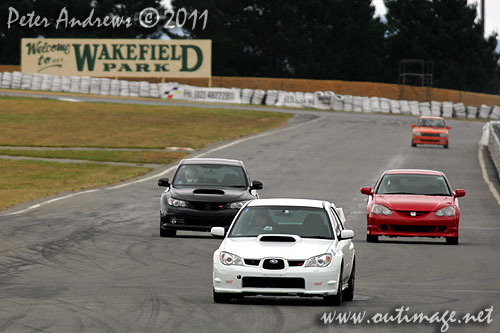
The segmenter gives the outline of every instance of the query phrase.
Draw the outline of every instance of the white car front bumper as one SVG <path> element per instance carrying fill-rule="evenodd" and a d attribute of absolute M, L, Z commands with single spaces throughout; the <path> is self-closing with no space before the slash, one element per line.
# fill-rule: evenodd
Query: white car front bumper
<path fill-rule="evenodd" d="M 284 295 L 317 296 L 336 295 L 338 288 L 340 270 L 342 257 L 336 256 L 327 267 L 307 267 L 301 266 L 289 267 L 286 263 L 284 269 L 275 270 L 263 269 L 263 258 L 258 266 L 246 265 L 242 266 L 234 265 L 227 266 L 222 264 L 219 259 L 218 255 L 215 254 L 213 268 L 213 285 L 215 292 L 222 293 L 227 293 L 255 295 L 259 294 L 266 295 Z"/>

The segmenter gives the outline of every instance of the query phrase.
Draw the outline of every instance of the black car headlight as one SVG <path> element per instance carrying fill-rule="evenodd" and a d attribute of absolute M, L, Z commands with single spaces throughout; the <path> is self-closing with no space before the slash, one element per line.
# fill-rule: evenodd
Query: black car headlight
<path fill-rule="evenodd" d="M 170 206 L 177 207 L 187 207 L 187 203 L 185 201 L 177 199 L 171 198 L 168 199 L 168 203 Z"/>

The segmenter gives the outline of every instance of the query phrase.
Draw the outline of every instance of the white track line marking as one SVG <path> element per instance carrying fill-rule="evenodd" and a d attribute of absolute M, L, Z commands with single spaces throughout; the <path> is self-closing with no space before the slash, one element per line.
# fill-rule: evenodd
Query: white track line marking
<path fill-rule="evenodd" d="M 148 177 L 122 184 L 101 189 L 94 189 L 75 193 L 71 194 L 61 197 L 42 202 L 38 204 L 29 207 L 25 209 L 10 213 L 1 215 L 0 216 L 4 216 L 15 215 L 23 213 L 34 209 L 46 204 L 56 201 L 69 198 L 81 194 L 95 192 L 103 190 L 109 190 L 121 188 L 129 185 L 139 183 L 153 179 L 161 176 L 173 170 L 177 167 L 177 164 L 157 174 Z M 275 130 L 263 133 L 245 138 L 237 140 L 196 155 L 190 158 L 195 158 L 204 156 L 211 153 L 234 145 L 247 141 L 293 129 L 324 119 L 324 116 L 320 116 L 320 117 L 310 120 L 304 122 L 296 125 Z"/>
<path fill-rule="evenodd" d="M 486 170 L 483 153 L 482 150 L 482 145 L 478 144 L 478 158 L 482 173 L 482 175 L 483 179 L 488 186 L 493 196 L 496 200 L 499 206 L 500 206 L 500 195 L 493 184 L 490 180 Z"/>

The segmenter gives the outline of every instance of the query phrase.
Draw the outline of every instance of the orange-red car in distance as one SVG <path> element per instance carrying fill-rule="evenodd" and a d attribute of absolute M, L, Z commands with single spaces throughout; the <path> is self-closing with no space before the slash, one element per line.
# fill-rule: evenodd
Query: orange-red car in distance
<path fill-rule="evenodd" d="M 444 119 L 440 117 L 423 116 L 418 119 L 417 124 L 412 124 L 409 126 L 413 128 L 412 140 L 410 145 L 415 148 L 417 144 L 424 144 L 441 145 L 445 148 L 448 148 L 448 131 L 452 128 L 446 125 Z"/>

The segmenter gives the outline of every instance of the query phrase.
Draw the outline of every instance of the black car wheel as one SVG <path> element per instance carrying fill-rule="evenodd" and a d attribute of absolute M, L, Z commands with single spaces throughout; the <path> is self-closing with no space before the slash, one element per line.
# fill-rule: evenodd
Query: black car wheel
<path fill-rule="evenodd" d="M 231 294 L 225 293 L 218 293 L 213 290 L 213 301 L 216 303 L 230 303 L 231 301 Z"/>
<path fill-rule="evenodd" d="M 355 279 L 355 260 L 353 260 L 353 265 L 352 269 L 351 274 L 348 281 L 348 288 L 343 291 L 343 296 L 342 294 L 343 300 L 349 301 L 352 301 L 354 297 Z"/>
<path fill-rule="evenodd" d="M 411 143 L 411 147 L 416 147 L 416 145 L 412 139 Z"/>
<path fill-rule="evenodd" d="M 446 237 L 446 243 L 449 245 L 458 245 L 458 237 Z"/>
<path fill-rule="evenodd" d="M 378 236 L 376 235 L 370 235 L 368 234 L 366 238 L 366 241 L 369 242 L 378 242 Z"/>
<path fill-rule="evenodd" d="M 339 276 L 339 280 L 337 294 L 335 295 L 324 296 L 323 300 L 325 304 L 330 305 L 337 306 L 341 305 L 343 296 L 342 289 L 342 268 Z"/>
<path fill-rule="evenodd" d="M 447 143 L 443 145 L 443 148 L 448 149 L 449 148 L 448 143 Z"/>
<path fill-rule="evenodd" d="M 160 228 L 160 236 L 163 237 L 175 237 L 176 235 L 176 230 L 172 229 L 166 229 Z"/>

